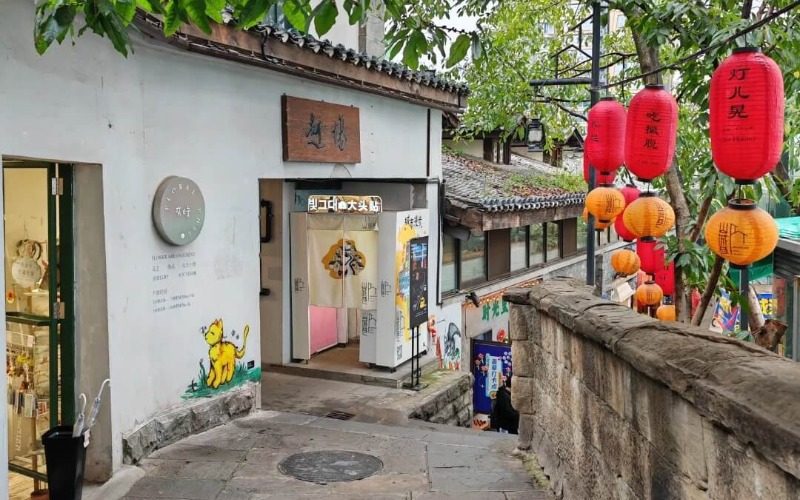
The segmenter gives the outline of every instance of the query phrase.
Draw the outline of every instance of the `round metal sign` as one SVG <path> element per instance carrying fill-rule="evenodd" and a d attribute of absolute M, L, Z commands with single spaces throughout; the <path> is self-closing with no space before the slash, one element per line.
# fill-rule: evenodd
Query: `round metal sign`
<path fill-rule="evenodd" d="M 201 190 L 195 182 L 187 178 L 175 176 L 171 176 L 164 179 L 157 189 L 153 204 L 153 221 L 157 231 L 164 241 L 172 245 L 181 246 L 189 244 L 197 238 L 203 226 L 205 217 L 205 204 Z"/>
<path fill-rule="evenodd" d="M 374 456 L 357 452 L 334 450 L 336 451 L 319 451 L 294 454 L 281 461 L 277 467 L 282 474 L 304 481 L 320 484 L 326 484 L 332 482 L 352 481 L 366 478 L 382 470 L 383 464 L 381 460 Z"/>

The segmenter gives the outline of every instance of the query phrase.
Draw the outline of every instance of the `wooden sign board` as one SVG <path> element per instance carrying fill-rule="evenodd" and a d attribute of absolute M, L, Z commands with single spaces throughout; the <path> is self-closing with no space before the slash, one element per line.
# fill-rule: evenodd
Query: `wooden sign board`
<path fill-rule="evenodd" d="M 283 161 L 338 163 L 361 163 L 359 108 L 293 97 L 283 95 L 282 100 L 282 121 Z"/>

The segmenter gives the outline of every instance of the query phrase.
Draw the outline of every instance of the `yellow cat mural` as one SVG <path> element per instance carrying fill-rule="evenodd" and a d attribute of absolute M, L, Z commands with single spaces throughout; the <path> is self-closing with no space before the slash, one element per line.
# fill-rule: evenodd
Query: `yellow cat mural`
<path fill-rule="evenodd" d="M 235 371 L 236 359 L 241 359 L 245 356 L 246 343 L 249 332 L 249 325 L 245 325 L 244 330 L 242 348 L 238 349 L 235 344 L 229 341 L 223 340 L 224 330 L 222 319 L 217 319 L 211 323 L 205 331 L 205 340 L 210 347 L 208 352 L 210 364 L 209 371 L 206 382 L 207 386 L 214 389 L 218 388 L 222 384 L 230 382 L 233 377 Z"/>

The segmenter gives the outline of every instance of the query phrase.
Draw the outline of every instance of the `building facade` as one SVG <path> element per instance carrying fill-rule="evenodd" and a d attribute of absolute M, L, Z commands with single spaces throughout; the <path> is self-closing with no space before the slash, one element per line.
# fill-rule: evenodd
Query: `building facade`
<path fill-rule="evenodd" d="M 45 470 L 39 436 L 57 421 L 71 423 L 80 409 L 79 394 L 85 393 L 91 402 L 105 379 L 110 380 L 88 450 L 87 479 L 103 481 L 120 467 L 170 440 L 259 406 L 261 367 L 292 362 L 363 333 L 361 325 L 374 320 L 387 327 L 364 356 L 376 365 L 393 366 L 408 359 L 411 317 L 392 298 L 402 287 L 407 301 L 435 305 L 436 273 L 418 273 L 422 260 L 406 260 L 412 248 L 428 262 L 438 261 L 441 112 L 460 108 L 465 90 L 440 80 L 333 44 L 267 26 L 248 33 L 217 25 L 211 37 L 185 26 L 177 38 L 163 39 L 158 19 L 138 14 L 134 55 L 125 60 L 105 40 L 90 35 L 37 56 L 30 35 L 35 6 L 16 0 L 6 3 L 0 23 L 0 50 L 6 62 L 0 76 L 0 153 L 3 161 L 6 345 L 8 400 L 0 419 L 8 425 L 0 448 L 14 474 L 31 481 L 42 479 Z M 310 298 L 309 285 L 328 275 L 328 294 Z M 331 254 L 314 255 L 324 243 Z M 346 38 L 358 41 L 358 26 Z M 406 279 L 418 279 L 409 292 Z M 352 242 L 363 242 L 357 253 Z"/>

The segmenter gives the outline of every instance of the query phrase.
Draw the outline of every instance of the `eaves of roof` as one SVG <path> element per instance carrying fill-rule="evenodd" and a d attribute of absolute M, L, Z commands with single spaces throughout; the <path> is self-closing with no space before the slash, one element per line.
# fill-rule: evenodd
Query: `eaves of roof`
<path fill-rule="evenodd" d="M 458 111 L 465 106 L 467 91 L 466 86 L 440 78 L 433 72 L 412 70 L 400 64 L 350 49 L 291 30 L 280 29 L 270 25 L 261 25 L 249 31 L 243 31 L 229 25 L 213 24 L 210 36 L 192 26 L 184 25 L 179 32 L 170 37 L 163 36 L 163 22 L 158 17 L 139 11 L 134 22 L 143 33 L 152 38 L 181 48 L 188 51 L 270 69 L 304 78 L 406 101 L 450 112 Z"/>

